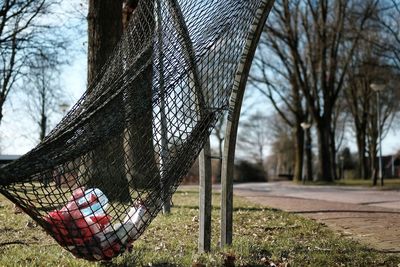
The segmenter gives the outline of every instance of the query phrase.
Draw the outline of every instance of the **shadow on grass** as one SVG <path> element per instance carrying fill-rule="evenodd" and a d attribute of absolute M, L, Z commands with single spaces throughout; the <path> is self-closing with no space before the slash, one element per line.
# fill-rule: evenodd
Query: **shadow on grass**
<path fill-rule="evenodd" d="M 376 214 L 400 214 L 400 212 L 394 211 L 369 211 L 351 210 L 312 210 L 310 211 L 290 211 L 287 213 L 300 214 L 304 214 L 323 213 L 357 213 Z"/>
<path fill-rule="evenodd" d="M 234 206 L 233 211 L 279 211 L 281 210 L 273 208 L 265 207 L 235 207 Z M 176 205 L 175 208 L 195 209 L 199 209 L 199 207 L 195 205 Z M 215 210 L 219 210 L 222 209 L 218 206 L 213 206 L 212 209 Z"/>
<path fill-rule="evenodd" d="M 11 245 L 25 245 L 27 246 L 32 245 L 26 242 L 20 241 L 16 240 L 18 241 L 13 241 L 0 243 L 0 247 Z M 31 243 L 34 244 L 38 244 L 36 243 Z"/>
<path fill-rule="evenodd" d="M 136 264 L 130 260 L 126 262 L 116 263 L 108 262 L 104 262 L 100 263 L 100 266 L 105 267 L 127 267 L 136 266 Z M 154 267 L 173 267 L 177 266 L 176 264 L 166 263 L 152 263 L 151 266 Z"/>

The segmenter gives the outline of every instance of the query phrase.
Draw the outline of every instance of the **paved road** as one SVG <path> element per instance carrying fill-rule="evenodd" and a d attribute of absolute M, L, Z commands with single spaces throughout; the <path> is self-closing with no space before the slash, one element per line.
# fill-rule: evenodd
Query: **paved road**
<path fill-rule="evenodd" d="M 330 227 L 341 232 L 344 235 L 350 238 L 354 238 L 370 246 L 379 250 L 390 252 L 400 253 L 400 191 L 390 190 L 379 190 L 371 188 L 332 186 L 305 186 L 297 185 L 287 182 L 280 182 L 276 183 L 259 183 L 239 184 L 234 186 L 234 193 L 257 203 L 295 213 L 311 218 L 324 223 Z"/>
<path fill-rule="evenodd" d="M 343 203 L 357 204 L 367 206 L 388 208 L 391 209 L 396 209 L 400 210 L 400 190 L 380 190 L 372 188 L 359 187 L 331 186 L 306 186 L 298 185 L 288 182 L 277 182 L 275 183 L 253 183 L 239 184 L 235 185 L 235 190 L 249 190 L 257 193 L 261 193 L 267 196 L 282 196 L 295 198 L 319 200 Z"/>

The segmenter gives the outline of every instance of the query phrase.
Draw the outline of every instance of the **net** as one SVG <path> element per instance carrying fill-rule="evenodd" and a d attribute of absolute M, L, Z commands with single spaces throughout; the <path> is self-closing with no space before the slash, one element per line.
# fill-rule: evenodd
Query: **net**
<path fill-rule="evenodd" d="M 122 39 L 104 68 L 89 87 L 88 93 L 84 94 L 63 119 L 37 147 L 16 161 L 0 169 L 0 192 L 19 206 L 51 235 L 61 245 L 78 257 L 90 260 L 108 260 L 130 248 L 132 242 L 137 239 L 161 209 L 163 202 L 168 201 L 200 152 L 215 123 L 227 108 L 234 83 L 240 75 L 240 63 L 248 43 L 252 38 L 254 26 L 271 1 L 265 0 L 230 1 L 210 0 L 156 0 L 139 2 Z"/>

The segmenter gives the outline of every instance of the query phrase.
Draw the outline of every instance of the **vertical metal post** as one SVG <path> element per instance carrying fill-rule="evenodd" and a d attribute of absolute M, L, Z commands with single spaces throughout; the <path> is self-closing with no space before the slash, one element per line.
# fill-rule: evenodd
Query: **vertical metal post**
<path fill-rule="evenodd" d="M 302 163 L 302 167 L 301 178 L 302 184 L 306 184 L 307 179 L 307 175 L 306 170 L 305 172 L 307 165 L 306 156 L 307 152 L 306 154 L 306 148 L 307 144 L 304 144 L 303 149 L 302 158 L 303 156 Z"/>
<path fill-rule="evenodd" d="M 384 90 L 385 88 L 385 84 L 381 83 L 372 83 L 371 85 L 370 83 L 370 88 L 377 93 L 377 106 L 378 126 L 377 124 L 378 132 L 379 154 L 379 158 L 378 161 L 379 165 L 378 178 L 380 179 L 381 185 L 382 187 L 384 183 L 383 181 L 382 158 L 382 128 L 381 123 L 382 125 L 381 119 L 380 100 L 380 92 Z"/>
<path fill-rule="evenodd" d="M 300 125 L 303 130 L 306 140 L 303 153 L 303 167 L 305 165 L 304 162 L 306 162 L 306 164 L 307 170 L 306 175 L 302 174 L 302 179 L 304 185 L 306 182 L 307 181 L 311 181 L 312 177 L 312 168 L 311 149 L 311 140 L 310 129 L 312 125 L 311 123 L 307 122 L 302 122 Z M 305 173 L 305 168 L 303 168 L 303 173 Z M 306 157 L 304 157 L 305 153 Z"/>
<path fill-rule="evenodd" d="M 308 129 L 306 135 L 307 133 L 307 147 L 306 151 L 307 157 L 307 180 L 309 181 L 313 181 L 313 168 L 312 149 L 312 142 L 311 133 L 311 129 Z"/>
<path fill-rule="evenodd" d="M 164 184 L 164 177 L 166 161 L 169 155 L 168 146 L 168 135 L 167 126 L 166 107 L 165 98 L 164 73 L 163 74 L 164 68 L 163 41 L 162 28 L 162 19 L 161 2 L 157 0 L 157 23 L 158 27 L 159 55 L 159 62 L 160 68 L 159 72 L 160 78 L 160 84 L 159 88 L 161 97 L 160 108 L 161 132 L 161 149 L 160 153 L 161 159 L 161 183 L 163 203 L 162 207 L 164 215 L 170 213 L 171 208 L 170 203 L 169 193 L 166 189 L 169 187 Z"/>
<path fill-rule="evenodd" d="M 382 161 L 382 140 L 381 125 L 381 121 L 380 102 L 380 92 L 378 89 L 377 94 L 377 101 L 378 125 L 378 129 L 379 147 L 379 177 L 381 184 L 382 187 L 384 184 L 383 180 Z"/>
<path fill-rule="evenodd" d="M 221 176 L 221 221 L 220 246 L 222 247 L 232 244 L 233 218 L 233 184 L 234 162 L 235 149 L 237 133 L 237 129 L 240 112 L 240 107 L 237 107 L 232 115 L 232 118 L 228 117 L 226 133 L 224 147 L 222 167 Z M 237 101 L 239 101 L 238 106 L 241 106 L 243 96 L 237 98 Z"/>
<path fill-rule="evenodd" d="M 212 175 L 211 170 L 210 143 L 209 138 L 199 156 L 199 222 L 199 232 L 198 249 L 199 253 L 206 252 L 210 251 L 211 247 L 211 229 L 212 197 L 212 181 L 211 177 Z"/>

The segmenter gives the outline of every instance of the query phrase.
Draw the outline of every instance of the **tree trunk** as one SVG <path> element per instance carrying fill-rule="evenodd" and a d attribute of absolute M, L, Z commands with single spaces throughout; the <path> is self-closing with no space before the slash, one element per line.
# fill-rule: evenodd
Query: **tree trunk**
<path fill-rule="evenodd" d="M 43 141 L 46 135 L 47 121 L 47 116 L 43 113 L 41 114 L 40 131 L 40 141 Z"/>
<path fill-rule="evenodd" d="M 122 0 L 89 0 L 88 29 L 88 94 L 91 93 L 90 85 L 94 82 L 100 73 L 103 67 L 114 50 L 122 35 Z M 87 155 L 82 158 L 90 168 L 89 177 L 86 177 L 88 187 L 99 187 L 107 196 L 112 201 L 117 201 L 126 202 L 130 201 L 130 195 L 124 167 L 124 161 L 123 140 L 121 136 L 113 136 L 108 143 L 100 146 Z M 123 97 L 122 94 L 115 99 L 111 105 L 122 106 Z M 123 114 L 118 112 L 116 120 L 122 121 Z"/>
<path fill-rule="evenodd" d="M 3 108 L 5 101 L 5 97 L 0 94 L 0 126 L 3 118 Z"/>
<path fill-rule="evenodd" d="M 317 123 L 318 140 L 319 160 L 319 166 L 320 170 L 317 178 L 319 181 L 332 182 L 334 177 L 333 175 L 332 168 L 331 155 L 330 148 L 331 150 L 330 141 L 330 123 L 326 121 L 322 120 Z"/>
<path fill-rule="evenodd" d="M 41 97 L 40 102 L 40 114 L 40 141 L 43 141 L 46 135 L 47 124 L 46 107 L 46 90 L 50 89 L 48 88 L 46 88 L 46 86 L 43 81 L 43 76 L 45 75 L 42 70 L 41 74 L 44 75 L 41 77 L 42 83 L 42 88 L 40 88 L 40 92 L 39 92 Z"/>
<path fill-rule="evenodd" d="M 357 134 L 356 137 L 357 145 L 359 162 L 358 167 L 358 176 L 363 179 L 368 179 L 368 169 L 367 158 L 365 157 L 366 147 L 365 132 L 363 135 L 360 130 Z"/>
<path fill-rule="evenodd" d="M 127 143 L 125 146 L 126 160 L 126 166 L 129 171 L 128 178 L 131 184 L 137 189 L 147 189 L 150 187 L 161 187 L 161 194 L 164 198 L 169 197 L 169 193 L 162 190 L 169 188 L 168 177 L 161 178 L 154 153 L 153 136 L 152 95 L 153 67 L 151 63 L 139 74 L 131 86 L 126 92 L 126 97 L 128 117 L 129 121 L 125 135 Z M 156 23 L 154 15 L 155 7 L 155 1 L 148 1 L 142 15 L 147 23 L 144 27 L 138 27 L 137 31 L 139 36 L 147 36 L 149 42 L 152 42 Z M 143 53 L 144 61 L 148 58 L 153 58 L 153 47 L 151 44 L 148 49 Z M 166 169 L 166 164 L 164 161 L 162 173 L 167 173 Z M 166 202 L 170 199 L 162 199 Z"/>
<path fill-rule="evenodd" d="M 302 180 L 303 172 L 304 152 L 304 131 L 298 123 L 295 130 L 295 153 L 294 172 L 293 181 L 297 182 Z"/>
<path fill-rule="evenodd" d="M 371 178 L 373 186 L 375 186 L 377 185 L 378 175 L 378 168 L 377 149 L 377 144 L 376 139 L 372 141 L 369 148 L 370 152 L 369 155 L 370 159 L 371 173 L 372 177 Z"/>
<path fill-rule="evenodd" d="M 89 0 L 88 27 L 88 84 L 91 84 L 99 73 L 109 57 L 114 50 L 122 35 L 122 0 Z"/>
<path fill-rule="evenodd" d="M 330 150 L 331 168 L 332 176 L 333 180 L 337 180 L 338 178 L 337 170 L 336 157 L 336 144 L 335 137 L 335 133 L 331 128 L 330 133 Z"/>

